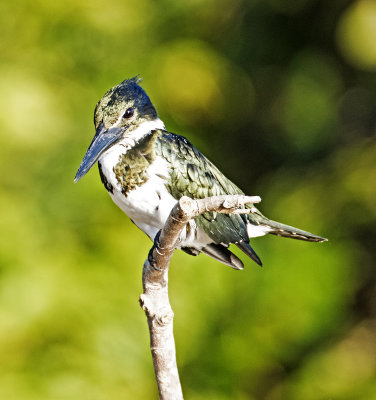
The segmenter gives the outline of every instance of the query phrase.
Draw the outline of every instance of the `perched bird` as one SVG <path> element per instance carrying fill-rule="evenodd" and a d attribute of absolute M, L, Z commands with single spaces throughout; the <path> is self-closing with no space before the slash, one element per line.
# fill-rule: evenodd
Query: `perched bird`
<path fill-rule="evenodd" d="M 101 180 L 113 200 L 129 217 L 135 224 L 153 240 L 164 225 L 173 207 L 182 196 L 198 198 L 227 194 L 244 194 L 241 190 L 225 176 L 185 138 L 167 131 L 145 91 L 139 85 L 140 81 L 138 77 L 126 80 L 110 89 L 100 100 L 96 106 L 94 114 L 96 133 L 82 161 L 75 178 L 75 183 L 84 176 L 97 161 Z M 258 209 L 252 206 L 250 214 L 226 214 L 207 212 L 190 221 L 182 233 L 180 247 L 184 251 L 192 255 L 204 253 L 225 264 L 237 269 L 243 269 L 243 262 L 227 248 L 232 242 L 257 263 L 261 265 L 260 259 L 249 244 L 249 238 L 270 234 L 313 242 L 323 242 L 324 238 L 271 220 L 262 215 Z"/>

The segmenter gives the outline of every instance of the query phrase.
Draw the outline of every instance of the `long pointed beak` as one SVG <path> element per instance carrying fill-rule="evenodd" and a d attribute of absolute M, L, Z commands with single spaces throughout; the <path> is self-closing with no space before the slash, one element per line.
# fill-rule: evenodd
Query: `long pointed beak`
<path fill-rule="evenodd" d="M 102 154 L 114 144 L 117 140 L 121 138 L 126 128 L 117 128 L 105 129 L 102 123 L 96 131 L 95 135 L 79 167 L 75 177 L 74 182 L 76 182 L 82 178 L 91 168 L 98 160 Z"/>

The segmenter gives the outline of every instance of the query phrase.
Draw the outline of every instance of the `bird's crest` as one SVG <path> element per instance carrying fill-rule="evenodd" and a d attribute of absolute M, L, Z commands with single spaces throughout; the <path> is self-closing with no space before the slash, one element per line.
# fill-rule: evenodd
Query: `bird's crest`
<path fill-rule="evenodd" d="M 121 84 L 121 85 L 126 84 L 132 83 L 139 84 L 141 83 L 143 79 L 141 78 L 139 74 L 138 74 L 132 78 L 128 79 L 125 79 Z"/>

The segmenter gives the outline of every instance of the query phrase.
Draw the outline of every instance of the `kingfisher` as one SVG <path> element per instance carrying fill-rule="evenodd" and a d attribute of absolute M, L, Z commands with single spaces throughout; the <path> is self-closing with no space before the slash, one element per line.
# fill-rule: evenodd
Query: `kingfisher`
<path fill-rule="evenodd" d="M 80 179 L 98 162 L 100 178 L 104 186 L 117 206 L 126 213 L 135 225 L 154 241 L 163 227 L 173 207 L 182 196 L 198 199 L 221 195 L 243 195 L 244 193 L 184 137 L 167 131 L 149 97 L 140 85 L 140 80 L 138 76 L 126 80 L 107 91 L 97 104 L 94 113 L 95 134 L 79 167 L 75 177 L 75 183 Z M 263 265 L 260 259 L 249 243 L 251 238 L 270 234 L 313 242 L 323 242 L 326 238 L 268 219 L 253 205 L 249 205 L 250 214 L 225 214 L 213 212 L 206 212 L 188 222 L 181 235 L 178 248 L 193 256 L 203 253 L 235 269 L 244 269 L 243 261 L 229 250 L 230 244 L 234 244 L 259 265 Z"/>

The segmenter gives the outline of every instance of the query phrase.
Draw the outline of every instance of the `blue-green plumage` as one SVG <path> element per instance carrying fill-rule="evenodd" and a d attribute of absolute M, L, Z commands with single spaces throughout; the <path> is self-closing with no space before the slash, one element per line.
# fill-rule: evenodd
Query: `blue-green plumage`
<path fill-rule="evenodd" d="M 137 78 L 125 81 L 111 89 L 105 94 L 96 107 L 95 116 L 96 134 L 81 164 L 76 176 L 76 180 L 80 179 L 98 159 L 101 178 L 104 185 L 117 205 L 127 213 L 134 223 L 153 239 L 164 224 L 174 204 L 183 196 L 194 198 L 202 198 L 225 194 L 244 194 L 241 190 L 225 176 L 185 138 L 166 131 L 147 95 L 139 85 Z M 232 242 L 261 266 L 260 260 L 249 244 L 249 238 L 263 235 L 267 233 L 310 241 L 321 241 L 325 239 L 307 232 L 267 219 L 253 206 L 250 213 L 241 215 L 206 212 L 190 222 L 182 235 L 181 249 L 195 256 L 201 252 L 237 269 L 243 268 L 242 262 L 227 249 Z"/>
<path fill-rule="evenodd" d="M 241 190 L 235 185 L 221 174 L 214 165 L 203 156 L 199 151 L 194 148 L 188 140 L 180 136 L 165 131 L 157 130 L 152 133 L 158 137 L 156 144 L 156 151 L 160 157 L 164 157 L 171 167 L 170 179 L 166 184 L 167 189 L 177 201 L 183 196 L 202 199 L 202 198 L 224 194 L 242 194 Z M 207 212 L 196 218 L 197 224 L 217 243 L 235 243 L 249 240 L 247 233 L 244 217 L 238 214 L 224 214 Z"/>

